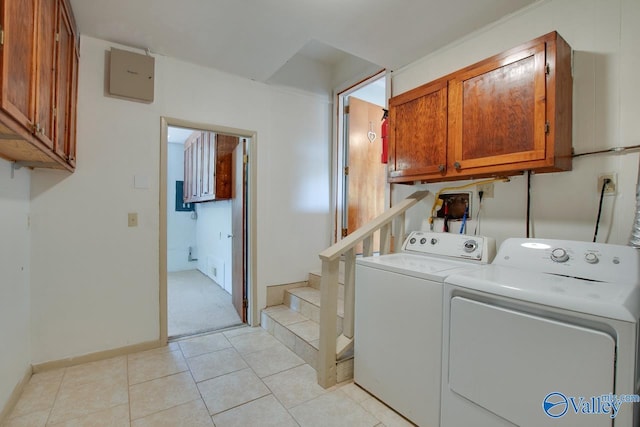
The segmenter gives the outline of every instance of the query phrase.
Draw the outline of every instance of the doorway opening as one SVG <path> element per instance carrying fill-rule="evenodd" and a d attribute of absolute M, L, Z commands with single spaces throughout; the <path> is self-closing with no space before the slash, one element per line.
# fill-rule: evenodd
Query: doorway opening
<path fill-rule="evenodd" d="M 248 164 L 249 154 L 257 136 L 252 132 L 173 119 L 163 119 L 161 141 L 160 278 L 160 323 L 161 337 L 164 341 L 228 328 L 254 322 L 252 264 L 253 245 L 251 221 L 252 213 L 251 171 Z"/>
<path fill-rule="evenodd" d="M 338 132 L 336 192 L 336 229 L 335 240 L 338 241 L 366 223 L 383 213 L 389 197 L 386 179 L 386 164 L 382 162 L 382 122 L 387 102 L 386 71 L 381 71 L 358 84 L 338 94 Z M 374 237 L 374 251 L 379 251 L 379 237 L 376 233 Z M 358 254 L 362 252 L 361 244 L 357 249 Z"/>

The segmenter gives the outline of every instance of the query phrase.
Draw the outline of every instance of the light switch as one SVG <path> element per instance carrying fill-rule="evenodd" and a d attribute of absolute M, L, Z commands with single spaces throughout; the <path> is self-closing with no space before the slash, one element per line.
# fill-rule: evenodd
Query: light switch
<path fill-rule="evenodd" d="M 134 212 L 135 213 L 128 213 L 128 226 L 131 227 L 137 227 L 138 225 L 138 214 Z"/>

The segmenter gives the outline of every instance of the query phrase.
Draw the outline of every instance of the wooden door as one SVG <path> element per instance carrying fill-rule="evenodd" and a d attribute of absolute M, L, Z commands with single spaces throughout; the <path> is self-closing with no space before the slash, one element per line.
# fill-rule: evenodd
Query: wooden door
<path fill-rule="evenodd" d="M 384 212 L 384 204 L 386 177 L 386 167 L 381 161 L 382 146 L 381 137 L 381 121 L 383 114 L 383 107 L 349 96 L 348 134 L 347 185 L 347 233 L 349 234 Z M 377 233 L 374 242 L 374 251 L 379 251 L 379 238 Z M 359 246 L 358 252 L 363 251 Z"/>
<path fill-rule="evenodd" d="M 73 91 L 72 86 L 73 78 L 74 44 L 74 37 L 71 23 L 67 12 L 65 8 L 64 2 L 60 2 L 58 17 L 57 62 L 56 73 L 57 73 L 56 92 L 56 131 L 54 149 L 57 155 L 65 159 L 69 158 L 71 148 L 70 145 L 71 123 L 70 118 L 72 97 Z"/>
<path fill-rule="evenodd" d="M 457 119 L 450 120 L 449 133 L 449 143 L 451 151 L 450 168 L 457 171 L 468 172 L 471 168 L 493 167 L 500 165 L 545 160 L 546 102 L 546 79 L 545 42 L 540 42 L 511 55 L 506 58 L 497 58 L 483 62 L 457 75 L 449 82 L 449 115 Z"/>
<path fill-rule="evenodd" d="M 448 94 L 447 81 L 443 79 L 420 87 L 391 99 L 389 106 L 390 134 L 389 157 L 389 182 L 403 182 L 424 179 L 428 177 L 442 177 L 446 173 L 447 155 L 447 101 Z"/>
<path fill-rule="evenodd" d="M 247 306 L 246 257 L 246 192 L 247 178 L 246 169 L 247 165 L 244 160 L 246 153 L 246 139 L 243 138 L 236 146 L 232 153 L 233 167 L 233 175 L 232 214 L 232 302 L 243 323 L 247 321 Z"/>
<path fill-rule="evenodd" d="M 35 87 L 36 79 L 35 71 L 36 45 L 36 0 L 3 0 L 2 5 L 2 25 L 6 40 L 2 46 L 2 89 L 1 103 L 2 109 L 5 111 L 19 123 L 31 132 L 34 132 L 34 120 Z"/>
<path fill-rule="evenodd" d="M 55 125 L 54 109 L 55 105 L 55 74 L 57 66 L 56 61 L 56 49 L 57 17 L 58 13 L 57 8 L 58 0 L 40 0 L 38 13 L 37 44 L 37 72 L 35 108 L 35 121 L 39 126 L 38 138 L 49 148 L 54 149 Z M 63 84 L 68 85 L 66 79 Z"/>

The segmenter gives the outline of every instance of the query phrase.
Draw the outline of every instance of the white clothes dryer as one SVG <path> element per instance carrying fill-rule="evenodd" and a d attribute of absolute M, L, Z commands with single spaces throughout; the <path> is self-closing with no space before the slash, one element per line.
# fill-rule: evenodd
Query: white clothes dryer
<path fill-rule="evenodd" d="M 490 262 L 495 254 L 495 241 L 491 238 L 444 233 L 424 232 L 412 232 L 403 244 L 402 252 L 387 255 L 361 258 L 356 261 L 354 358 L 354 381 L 359 385 L 414 423 L 428 427 L 439 426 L 441 361 L 442 353 L 442 303 L 444 278 L 453 272 L 476 267 Z"/>
<path fill-rule="evenodd" d="M 640 423 L 639 404 L 627 400 L 638 400 L 638 324 L 640 317 L 640 253 L 632 247 L 594 243 L 539 239 L 508 239 L 502 244 L 493 264 L 451 275 L 445 280 L 444 299 L 441 427 L 473 426 L 478 427 L 520 426 L 637 427 Z"/>

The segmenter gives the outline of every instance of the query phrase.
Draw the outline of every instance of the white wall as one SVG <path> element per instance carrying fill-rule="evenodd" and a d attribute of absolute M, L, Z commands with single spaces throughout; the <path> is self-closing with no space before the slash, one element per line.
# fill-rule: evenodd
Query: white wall
<path fill-rule="evenodd" d="M 228 200 L 221 200 L 216 202 L 198 203 L 196 207 L 198 218 L 196 228 L 197 243 L 199 255 L 197 265 L 199 270 L 213 279 L 219 285 L 230 293 L 232 288 L 232 247 L 231 240 L 228 236 L 232 233 L 232 202 Z M 214 265 L 218 269 L 216 278 L 211 270 Z M 211 256 L 214 260 L 213 265 L 209 262 Z"/>
<path fill-rule="evenodd" d="M 13 179 L 11 177 L 11 166 L 9 162 L 0 159 L 0 303 L 0 342 L 2 346 L 0 353 L 0 411 L 2 411 L 15 387 L 21 381 L 31 362 L 30 323 L 30 295 L 29 276 L 30 272 L 29 251 L 30 244 L 29 217 L 29 190 L 31 175 L 28 169 L 17 170 Z"/>
<path fill-rule="evenodd" d="M 167 153 L 167 271 L 172 272 L 193 269 L 197 268 L 197 262 L 188 260 L 189 250 L 189 246 L 196 250 L 196 220 L 192 219 L 193 212 L 176 211 L 175 208 L 176 181 L 184 181 L 184 144 L 169 143 Z M 197 259 L 197 253 L 194 252 L 193 257 Z"/>
<path fill-rule="evenodd" d="M 640 2 L 633 0 L 548 0 L 537 4 L 511 17 L 471 35 L 393 74 L 394 95 L 398 94 L 551 31 L 557 30 L 574 50 L 574 78 L 573 145 L 576 153 L 640 143 L 640 90 L 635 72 L 640 66 L 637 42 L 640 38 Z M 635 187 L 638 169 L 638 154 L 610 155 L 575 158 L 572 172 L 535 175 L 532 180 L 532 212 L 536 237 L 571 239 L 592 241 L 599 199 L 596 176 L 603 172 L 616 172 L 618 176 L 618 193 L 616 197 L 606 197 L 598 240 L 621 244 L 627 243 L 635 209 Z M 495 185 L 495 198 L 485 200 L 481 233 L 496 237 L 499 241 L 512 236 L 525 236 L 526 178 L 517 176 L 509 183 Z M 427 216 L 433 201 L 432 196 L 423 205 L 422 213 L 414 208 L 408 229 L 420 228 L 422 218 Z M 394 185 L 394 201 L 420 188 L 436 191 L 443 185 L 410 186 Z M 473 222 L 468 229 L 473 231 Z"/>
<path fill-rule="evenodd" d="M 284 90 L 162 56 L 156 56 L 155 102 L 151 105 L 104 97 L 105 53 L 113 44 L 82 36 L 81 49 L 78 112 L 78 167 L 73 175 L 43 170 L 34 171 L 32 183 L 32 266 L 33 362 L 37 363 L 159 339 L 159 208 L 160 116 L 166 116 L 196 122 L 257 131 L 256 150 L 249 161 L 257 162 L 257 224 L 257 269 L 257 306 L 264 307 L 266 300 L 266 286 L 303 280 L 307 272 L 319 266 L 317 253 L 327 245 L 330 227 L 329 202 L 329 140 L 330 106 L 328 97 Z M 133 189 L 133 175 L 147 176 L 150 184 L 148 189 Z M 127 212 L 139 212 L 139 228 L 127 228 Z"/>

